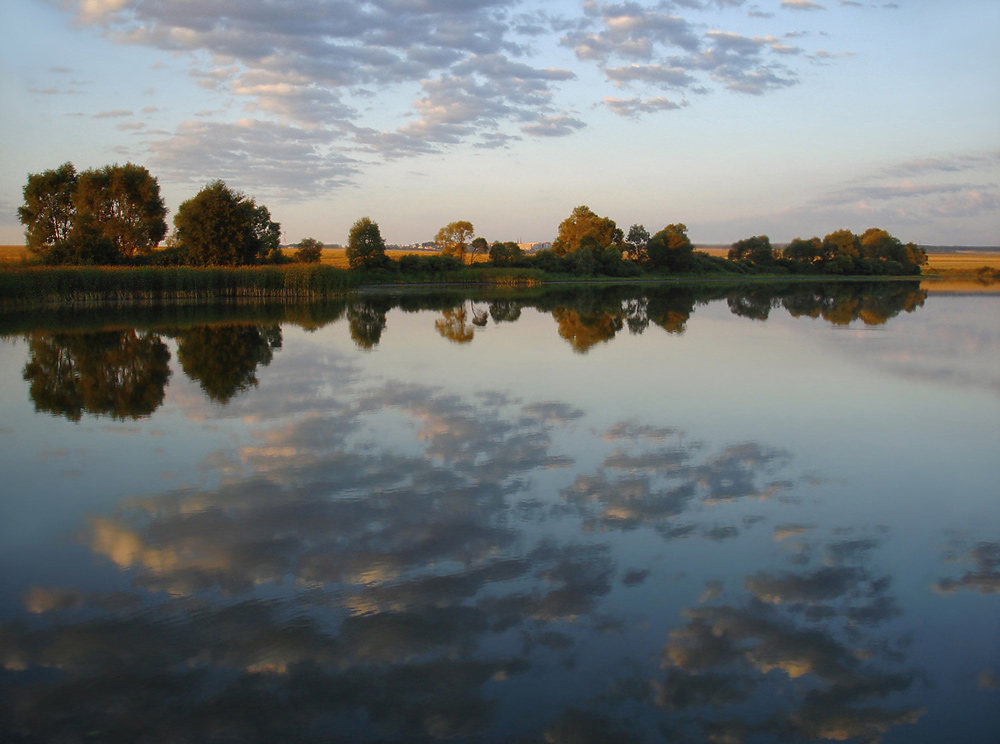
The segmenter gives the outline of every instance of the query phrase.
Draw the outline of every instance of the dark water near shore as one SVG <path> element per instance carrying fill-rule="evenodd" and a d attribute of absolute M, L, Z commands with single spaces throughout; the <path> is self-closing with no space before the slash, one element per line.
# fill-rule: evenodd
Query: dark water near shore
<path fill-rule="evenodd" d="M 324 305 L 64 311 L 0 317 L 0 738 L 13 742 L 729 742 L 996 742 L 1000 732 L 1000 296 L 928 296 L 912 283 L 726 288 L 590 288 L 509 293 L 372 295 Z"/>

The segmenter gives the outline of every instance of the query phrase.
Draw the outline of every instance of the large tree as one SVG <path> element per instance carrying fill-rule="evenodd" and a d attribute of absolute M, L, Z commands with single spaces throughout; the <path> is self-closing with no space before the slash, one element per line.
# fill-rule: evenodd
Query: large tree
<path fill-rule="evenodd" d="M 649 241 L 647 247 L 648 262 L 653 268 L 674 272 L 688 271 L 693 265 L 693 245 L 687 235 L 687 227 L 682 223 L 669 225 L 654 235 Z"/>
<path fill-rule="evenodd" d="M 575 208 L 569 217 L 560 224 L 557 237 L 553 244 L 553 251 L 561 257 L 580 248 L 583 238 L 590 236 L 604 248 L 621 243 L 624 238 L 623 233 L 610 218 L 597 216 L 588 206 L 582 205 Z"/>
<path fill-rule="evenodd" d="M 434 241 L 444 255 L 453 257 L 464 261 L 465 255 L 475 233 L 471 222 L 462 220 L 451 223 L 440 229 L 435 236 Z"/>
<path fill-rule="evenodd" d="M 623 246 L 623 251 L 630 258 L 638 262 L 644 262 L 646 258 L 646 250 L 650 237 L 649 233 L 643 225 L 639 224 L 633 224 L 630 227 Z"/>
<path fill-rule="evenodd" d="M 379 225 L 368 217 L 362 217 L 355 222 L 350 231 L 346 251 L 349 267 L 367 269 L 376 268 L 385 262 L 385 244 L 380 232 Z"/>
<path fill-rule="evenodd" d="M 181 204 L 174 220 L 178 243 L 186 255 L 187 261 L 194 265 L 252 265 L 264 261 L 271 252 L 279 250 L 280 225 L 272 220 L 266 206 L 259 206 L 249 196 L 231 189 L 222 181 L 216 181 L 207 185 L 194 197 Z"/>
<path fill-rule="evenodd" d="M 42 255 L 48 250 L 68 239 L 75 223 L 76 210 L 74 200 L 78 176 L 72 163 L 68 162 L 58 168 L 35 174 L 30 174 L 23 189 L 24 203 L 18 210 L 18 218 L 25 227 L 26 246 L 35 254 Z"/>
<path fill-rule="evenodd" d="M 763 235 L 742 239 L 733 243 L 728 253 L 728 260 L 746 260 L 755 265 L 772 264 L 776 258 L 774 250 L 768 236 Z"/>
<path fill-rule="evenodd" d="M 121 256 L 129 258 L 137 254 L 148 254 L 163 239 L 167 232 L 166 209 L 157 181 L 145 167 L 127 163 L 123 165 L 111 165 L 85 171 L 79 175 L 74 200 L 77 216 L 74 233 L 109 240 Z"/>
<path fill-rule="evenodd" d="M 30 250 L 47 263 L 117 263 L 132 256 L 150 252 L 166 235 L 166 210 L 156 179 L 143 167 L 131 163 L 111 165 L 77 174 L 71 162 L 58 168 L 29 176 L 24 189 L 24 205 L 18 209 L 19 218 L 26 228 L 26 242 Z"/>

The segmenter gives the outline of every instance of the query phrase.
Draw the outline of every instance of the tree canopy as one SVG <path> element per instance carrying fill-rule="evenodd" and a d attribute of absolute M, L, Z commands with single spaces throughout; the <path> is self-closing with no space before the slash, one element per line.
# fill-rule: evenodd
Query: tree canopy
<path fill-rule="evenodd" d="M 729 260 L 745 260 L 756 265 L 765 265 L 774 263 L 776 256 L 768 236 L 762 235 L 743 239 L 733 243 L 728 253 Z"/>
<path fill-rule="evenodd" d="M 589 236 L 601 246 L 606 248 L 622 242 L 624 238 L 622 231 L 618 228 L 614 221 L 606 217 L 600 217 L 587 206 L 582 205 L 575 208 L 569 217 L 560 224 L 557 237 L 553 244 L 553 251 L 560 257 L 579 249 L 581 242 L 585 237 Z"/>
<path fill-rule="evenodd" d="M 435 244 L 439 247 L 443 255 L 463 260 L 475 233 L 474 228 L 471 222 L 462 220 L 450 223 L 438 231 L 434 239 Z"/>
<path fill-rule="evenodd" d="M 356 221 L 350 230 L 346 252 L 349 266 L 355 268 L 371 269 L 380 266 L 385 260 L 385 244 L 380 232 L 379 225 L 368 217 L 362 217 Z"/>
<path fill-rule="evenodd" d="M 178 244 L 188 263 L 195 265 L 253 265 L 263 262 L 271 252 L 279 250 L 280 225 L 272 220 L 266 206 L 258 206 L 253 198 L 229 188 L 223 181 L 216 181 L 207 185 L 194 197 L 181 204 L 174 220 Z"/>
<path fill-rule="evenodd" d="M 78 231 L 89 231 L 112 242 L 116 251 L 126 258 L 150 252 L 165 237 L 167 230 L 166 217 L 167 211 L 156 180 L 146 168 L 129 163 L 122 166 L 116 165 L 85 171 L 79 175 L 75 197 Z"/>
<path fill-rule="evenodd" d="M 71 162 L 57 168 L 29 176 L 23 190 L 24 204 L 18 210 L 19 219 L 25 226 L 26 243 L 29 249 L 47 263 L 119 263 L 136 255 L 149 253 L 166 235 L 166 210 L 157 181 L 146 168 L 131 163 L 110 165 L 77 173 Z"/>
<path fill-rule="evenodd" d="M 320 240 L 308 237 L 301 240 L 297 245 L 297 250 L 295 251 L 294 258 L 297 262 L 306 263 L 319 263 L 324 245 Z"/>
<path fill-rule="evenodd" d="M 67 162 L 58 168 L 35 174 L 30 174 L 23 189 L 24 203 L 18 210 L 18 218 L 25 227 L 26 246 L 33 252 L 40 253 L 69 238 L 75 221 L 74 198 L 78 176 L 72 163 Z"/>
<path fill-rule="evenodd" d="M 654 268 L 671 272 L 682 272 L 690 269 L 693 263 L 693 246 L 687 234 L 687 227 L 682 223 L 669 225 L 654 235 L 649 241 L 647 246 L 648 264 Z"/>

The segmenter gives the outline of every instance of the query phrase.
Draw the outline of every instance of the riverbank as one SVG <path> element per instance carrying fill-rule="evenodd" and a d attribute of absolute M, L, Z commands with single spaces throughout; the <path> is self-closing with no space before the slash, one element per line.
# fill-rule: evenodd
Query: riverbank
<path fill-rule="evenodd" d="M 56 267 L 28 266 L 12 260 L 0 265 L 0 307 L 26 307 L 59 304 L 79 305 L 97 303 L 141 304 L 168 301 L 254 300 L 281 301 L 308 301 L 339 296 L 361 290 L 455 286 L 519 287 L 554 284 L 709 283 L 757 284 L 779 282 L 873 281 L 920 280 L 927 291 L 1000 292 L 1000 252 L 930 254 L 923 276 L 878 277 L 807 274 L 769 274 L 711 273 L 611 278 L 550 274 L 539 269 L 494 267 L 483 261 L 459 268 L 411 275 L 392 272 L 359 272 L 340 267 L 342 249 L 325 249 L 322 263 L 248 267 Z M 19 246 L 0 247 L 0 256 L 9 257 Z"/>

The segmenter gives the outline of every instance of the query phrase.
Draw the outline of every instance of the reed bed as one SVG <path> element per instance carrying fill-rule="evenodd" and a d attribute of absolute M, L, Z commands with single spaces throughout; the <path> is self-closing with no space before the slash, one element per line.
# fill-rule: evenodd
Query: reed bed
<path fill-rule="evenodd" d="M 171 300 L 244 299 L 318 299 L 336 296 L 355 286 L 357 281 L 349 272 L 318 265 L 293 265 L 289 266 L 233 267 L 9 267 L 0 272 L 0 306 L 19 306 L 55 303 L 129 302 Z"/>

